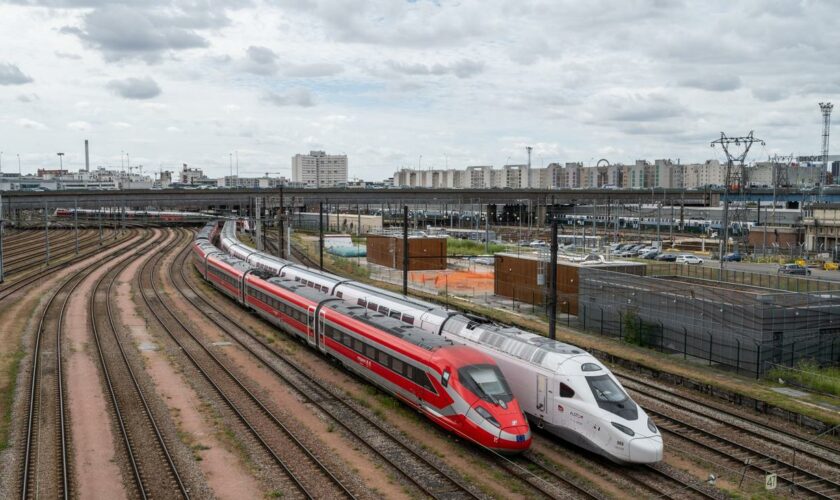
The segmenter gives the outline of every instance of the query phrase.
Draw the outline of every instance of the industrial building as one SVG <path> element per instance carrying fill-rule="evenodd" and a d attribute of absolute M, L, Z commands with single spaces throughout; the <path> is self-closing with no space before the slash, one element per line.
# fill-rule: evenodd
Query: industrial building
<path fill-rule="evenodd" d="M 432 270 L 443 270 L 447 268 L 447 237 L 409 237 L 408 242 L 409 271 Z M 367 239 L 367 262 L 395 269 L 403 270 L 403 255 L 404 241 L 401 236 L 369 235 Z"/>
<path fill-rule="evenodd" d="M 756 375 L 763 373 L 777 365 L 794 366 L 800 359 L 811 359 L 824 363 L 840 361 L 840 284 L 794 277 L 731 271 L 727 271 L 721 276 L 717 269 L 680 265 L 652 267 L 646 276 L 633 276 L 607 269 L 585 268 L 579 274 L 579 323 L 584 329 L 666 351 L 704 359 L 709 363 Z"/>
<path fill-rule="evenodd" d="M 494 294 L 534 305 L 544 305 L 547 294 L 549 257 L 547 253 L 541 254 L 529 253 L 525 254 L 499 253 L 495 254 Z M 646 273 L 646 265 L 639 263 L 614 261 L 610 262 L 571 260 L 562 257 L 558 259 L 557 270 L 558 312 L 577 315 L 579 308 L 578 302 L 580 277 L 581 270 L 593 268 L 609 270 L 614 272 L 642 276 Z"/>

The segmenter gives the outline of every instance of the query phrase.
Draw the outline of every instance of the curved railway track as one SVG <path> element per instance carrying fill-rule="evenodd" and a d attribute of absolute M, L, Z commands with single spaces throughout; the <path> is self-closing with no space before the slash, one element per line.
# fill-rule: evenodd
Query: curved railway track
<path fill-rule="evenodd" d="M 114 421 L 123 444 L 130 475 L 140 498 L 189 498 L 189 492 L 180 475 L 165 438 L 161 432 L 154 413 L 149 405 L 143 389 L 122 344 L 112 308 L 113 288 L 118 277 L 134 260 L 128 258 L 99 277 L 94 287 L 89 302 L 89 320 L 95 341 Z M 133 253 L 135 258 L 151 250 L 158 250 L 167 243 L 158 234 Z"/>
<path fill-rule="evenodd" d="M 189 244 L 172 263 L 169 273 L 180 278 L 180 283 L 172 280 L 183 297 L 230 338 L 283 381 L 306 401 L 316 407 L 338 426 L 382 460 L 391 466 L 423 493 L 433 498 L 478 498 L 464 482 L 407 444 L 404 438 L 388 429 L 341 396 L 337 395 L 334 389 L 319 381 L 317 377 L 287 355 L 279 351 L 264 340 L 256 333 L 233 321 L 201 291 L 191 283 L 186 274 L 186 269 L 193 267 L 187 264 L 187 258 L 190 254 Z M 178 268 L 179 272 L 174 274 L 174 268 Z"/>
<path fill-rule="evenodd" d="M 135 237 L 138 233 L 138 229 L 130 229 L 125 235 L 112 241 L 93 252 L 88 252 L 72 259 L 50 266 L 30 275 L 21 277 L 18 273 L 17 280 L 0 287 L 0 301 L 20 290 L 59 270 L 73 265 L 90 257 L 95 253 L 109 249 Z"/>
<path fill-rule="evenodd" d="M 43 247 L 25 249 L 17 254 L 17 257 L 4 262 L 6 273 L 8 275 L 13 275 L 29 269 L 43 267 L 46 260 L 46 252 Z M 75 255 L 75 242 L 72 236 L 66 237 L 56 243 L 50 241 L 50 261 L 59 261 L 70 255 Z M 98 235 L 94 234 L 90 234 L 79 238 L 79 256 L 85 251 L 95 248 L 99 249 Z"/>
<path fill-rule="evenodd" d="M 22 451 L 20 485 L 22 499 L 43 497 L 48 498 L 67 498 L 71 497 L 70 460 L 68 453 L 68 438 L 62 363 L 62 330 L 64 318 L 71 295 L 92 269 L 102 265 L 103 260 L 97 260 L 72 273 L 50 296 L 40 318 L 34 341 L 30 379 L 25 438 Z M 129 249 L 121 249 L 104 258 L 106 262 L 112 261 Z"/>
<path fill-rule="evenodd" d="M 142 297 L 152 315 L 229 408 L 245 426 L 258 443 L 265 449 L 288 477 L 289 487 L 306 498 L 323 497 L 335 498 L 340 497 L 355 498 L 354 494 L 323 462 L 315 451 L 304 444 L 233 372 L 221 359 L 208 348 L 163 298 L 160 293 L 160 285 L 156 279 L 156 271 L 165 252 L 160 252 L 152 259 L 146 261 L 141 269 L 139 283 Z M 184 233 L 186 243 L 191 241 L 190 233 Z"/>

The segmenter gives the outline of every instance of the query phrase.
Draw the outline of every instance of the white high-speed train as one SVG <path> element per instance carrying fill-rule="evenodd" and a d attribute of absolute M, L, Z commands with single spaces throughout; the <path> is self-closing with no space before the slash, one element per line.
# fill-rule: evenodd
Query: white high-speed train
<path fill-rule="evenodd" d="M 590 354 L 576 347 L 515 328 L 492 323 L 476 317 L 447 310 L 436 305 L 322 272 L 257 251 L 240 243 L 236 236 L 234 222 L 226 222 L 220 234 L 219 243 L 223 250 L 267 272 L 296 281 L 348 302 L 391 317 L 424 330 L 476 348 L 493 358 L 501 369 L 522 409 L 534 426 L 619 463 L 655 463 L 663 458 L 663 440 L 655 424 L 629 396 L 615 377 L 604 365 Z"/>

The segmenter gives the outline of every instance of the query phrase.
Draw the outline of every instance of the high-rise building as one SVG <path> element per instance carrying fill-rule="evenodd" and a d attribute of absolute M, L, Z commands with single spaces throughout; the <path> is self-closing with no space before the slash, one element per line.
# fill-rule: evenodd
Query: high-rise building
<path fill-rule="evenodd" d="M 310 151 L 309 155 L 296 154 L 292 159 L 292 182 L 299 182 L 306 186 L 319 187 L 333 187 L 347 183 L 348 177 L 348 163 L 346 155 L 328 155 L 323 151 Z"/>

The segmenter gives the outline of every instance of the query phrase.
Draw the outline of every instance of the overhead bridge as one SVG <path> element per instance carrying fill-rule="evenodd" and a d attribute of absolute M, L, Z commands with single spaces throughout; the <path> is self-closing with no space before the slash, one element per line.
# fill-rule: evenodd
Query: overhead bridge
<path fill-rule="evenodd" d="M 431 206 L 481 204 L 528 204 L 532 206 L 619 203 L 657 203 L 693 206 L 717 205 L 721 192 L 710 190 L 700 191 L 673 189 L 616 190 L 612 189 L 425 189 L 421 188 L 399 189 L 365 189 L 343 188 L 309 189 L 181 189 L 102 191 L 2 192 L 4 204 L 11 209 L 35 209 L 63 207 L 95 208 L 112 207 L 139 209 L 221 210 L 242 209 L 252 206 L 256 198 L 263 198 L 266 206 L 278 206 L 281 195 L 285 206 L 300 207 L 316 207 L 321 202 L 372 207 L 409 205 L 418 206 Z"/>

